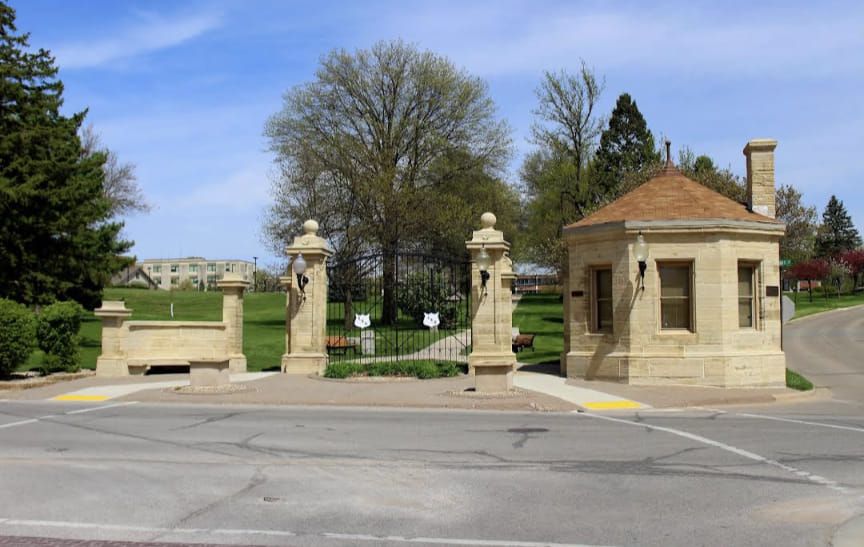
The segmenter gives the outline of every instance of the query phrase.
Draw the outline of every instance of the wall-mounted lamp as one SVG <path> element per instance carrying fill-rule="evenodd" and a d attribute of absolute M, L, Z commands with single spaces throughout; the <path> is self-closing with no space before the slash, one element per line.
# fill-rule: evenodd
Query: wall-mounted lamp
<path fill-rule="evenodd" d="M 648 246 L 641 231 L 640 231 L 637 237 L 636 243 L 634 247 L 634 252 L 639 268 L 641 290 L 644 291 L 644 278 L 647 267 L 648 250 Z"/>
<path fill-rule="evenodd" d="M 299 289 L 305 301 L 305 287 L 310 280 L 304 275 L 306 270 L 307 264 L 301 253 L 293 260 L 293 270 L 297 277 L 297 281 Z"/>
<path fill-rule="evenodd" d="M 485 249 L 485 247 L 482 247 L 476 258 L 476 263 L 480 272 L 481 278 L 481 283 L 484 293 L 486 292 L 486 286 L 490 276 L 488 270 L 491 264 L 491 257 Z"/>

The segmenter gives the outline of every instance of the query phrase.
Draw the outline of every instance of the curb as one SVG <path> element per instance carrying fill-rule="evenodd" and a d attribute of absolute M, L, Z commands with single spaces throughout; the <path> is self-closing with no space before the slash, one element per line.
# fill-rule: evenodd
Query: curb
<path fill-rule="evenodd" d="M 772 395 L 776 402 L 793 402 L 813 398 L 818 396 L 821 398 L 831 397 L 831 393 L 830 389 L 822 387 L 813 387 L 815 388 L 805 391 L 799 391 L 792 393 L 785 393 Z"/>
<path fill-rule="evenodd" d="M 813 313 L 805 316 L 790 319 L 787 324 L 792 324 L 805 321 L 812 318 L 822 317 L 829 314 L 847 311 L 862 307 L 864 304 L 856 304 L 856 305 L 839 308 L 836 308 Z"/>

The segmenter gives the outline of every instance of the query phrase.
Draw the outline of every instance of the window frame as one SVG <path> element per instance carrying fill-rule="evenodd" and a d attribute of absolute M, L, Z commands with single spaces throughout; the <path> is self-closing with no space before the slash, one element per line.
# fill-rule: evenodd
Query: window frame
<path fill-rule="evenodd" d="M 594 265 L 589 267 L 590 297 L 590 304 L 591 308 L 590 313 L 589 331 L 593 334 L 612 334 L 614 331 L 614 289 L 612 281 L 614 278 L 614 271 L 611 264 L 604 265 Z M 600 327 L 600 321 L 599 306 L 601 299 L 599 296 L 599 272 L 608 271 L 610 276 L 610 294 L 608 298 L 611 308 L 611 324 L 607 327 Z M 608 299 L 603 298 L 604 301 Z"/>
<path fill-rule="evenodd" d="M 655 260 L 655 269 L 657 277 L 657 331 L 664 334 L 691 334 L 696 332 L 695 301 L 695 285 L 694 281 L 695 275 L 695 260 L 679 259 L 675 259 L 665 260 Z M 688 318 L 688 327 L 663 327 L 663 289 L 661 272 L 661 268 L 668 268 L 666 267 L 679 268 L 687 267 L 687 280 L 688 284 L 687 288 Z M 668 299 L 682 299 L 685 297 L 665 297 Z"/>
<path fill-rule="evenodd" d="M 736 287 L 738 291 L 738 295 L 736 301 L 736 306 L 738 318 L 738 326 L 739 330 L 757 330 L 761 327 L 760 316 L 759 281 L 760 269 L 760 261 L 742 259 L 737 262 L 736 275 Z M 749 297 L 751 314 L 751 324 L 748 326 L 741 326 L 740 306 L 742 298 L 740 291 L 740 279 L 739 277 L 741 268 L 749 268 L 751 271 L 751 293 Z"/>

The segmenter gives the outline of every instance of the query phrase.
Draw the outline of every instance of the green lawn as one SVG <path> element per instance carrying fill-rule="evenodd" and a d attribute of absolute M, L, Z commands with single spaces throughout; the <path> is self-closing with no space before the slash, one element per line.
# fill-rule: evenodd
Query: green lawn
<path fill-rule="evenodd" d="M 838 299 L 836 295 L 830 296 L 826 299 L 824 295 L 814 290 L 813 301 L 809 302 L 809 297 L 807 291 L 799 292 L 796 296 L 792 291 L 784 294 L 794 301 L 797 300 L 794 319 L 830 310 L 864 304 L 864 292 L 860 292 L 855 294 L 842 294 Z"/>
<path fill-rule="evenodd" d="M 530 334 L 535 334 L 533 353 L 530 349 L 521 351 L 517 357 L 520 362 L 532 364 L 547 363 L 558 363 L 563 349 L 563 305 L 558 294 L 539 294 L 535 295 L 524 295 L 518 303 L 513 316 L 513 326 L 519 328 L 521 333 Z"/>

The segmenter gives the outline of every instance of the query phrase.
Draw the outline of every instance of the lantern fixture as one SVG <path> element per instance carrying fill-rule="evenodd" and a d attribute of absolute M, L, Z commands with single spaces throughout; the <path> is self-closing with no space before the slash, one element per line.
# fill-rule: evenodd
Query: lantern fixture
<path fill-rule="evenodd" d="M 305 301 L 305 288 L 309 281 L 308 277 L 304 275 L 306 270 L 307 264 L 301 253 L 293 260 L 293 270 L 297 277 L 297 281 L 299 289 Z"/>
<path fill-rule="evenodd" d="M 640 231 L 637 237 L 634 247 L 634 254 L 638 263 L 640 279 L 640 286 L 642 291 L 644 291 L 644 278 L 647 267 L 648 250 L 648 246 L 641 231 Z"/>

